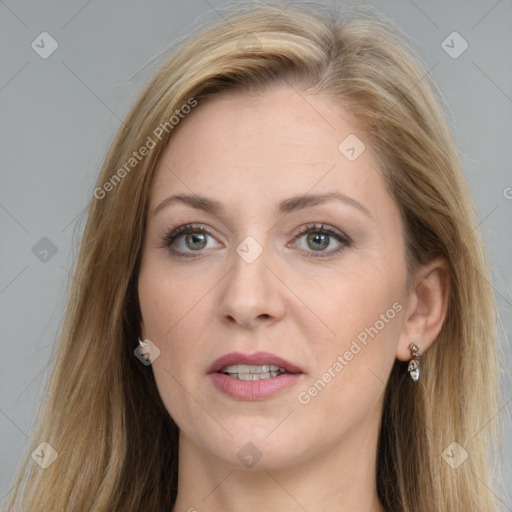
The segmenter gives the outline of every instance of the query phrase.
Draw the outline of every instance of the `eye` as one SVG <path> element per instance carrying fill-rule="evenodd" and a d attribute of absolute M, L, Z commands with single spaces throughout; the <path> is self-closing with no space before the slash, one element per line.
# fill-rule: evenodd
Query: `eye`
<path fill-rule="evenodd" d="M 347 235 L 330 227 L 327 227 L 322 224 L 311 224 L 306 226 L 296 235 L 295 240 L 299 239 L 307 235 L 306 240 L 307 247 L 303 249 L 308 257 L 316 258 L 329 257 L 338 254 L 347 247 L 351 245 L 352 241 Z M 187 224 L 177 228 L 162 237 L 162 243 L 161 247 L 168 248 L 173 255 L 179 257 L 194 257 L 199 255 L 203 249 L 208 248 L 208 237 L 214 238 L 210 231 L 202 225 L 194 224 Z M 338 248 L 328 251 L 324 250 L 332 245 L 332 238 L 339 244 Z M 178 249 L 173 248 L 177 245 Z"/>
<path fill-rule="evenodd" d="M 213 237 L 209 230 L 200 225 L 194 224 L 188 224 L 179 227 L 167 234 L 162 239 L 162 247 L 167 247 L 173 255 L 181 257 L 194 257 L 197 255 L 190 254 L 194 252 L 198 252 L 207 247 L 208 241 L 208 237 L 214 238 Z M 173 244 L 178 246 L 178 250 L 172 248 Z M 183 241 L 185 246 L 184 248 L 179 242 Z"/>
<path fill-rule="evenodd" d="M 344 250 L 347 247 L 351 245 L 352 241 L 347 235 L 330 227 L 327 227 L 322 224 L 312 224 L 306 226 L 299 233 L 295 239 L 299 239 L 307 235 L 306 240 L 307 247 L 303 249 L 306 251 L 306 256 L 316 258 L 329 257 L 337 254 Z M 340 244 L 338 248 L 328 251 L 324 250 L 331 245 L 332 238 Z"/>

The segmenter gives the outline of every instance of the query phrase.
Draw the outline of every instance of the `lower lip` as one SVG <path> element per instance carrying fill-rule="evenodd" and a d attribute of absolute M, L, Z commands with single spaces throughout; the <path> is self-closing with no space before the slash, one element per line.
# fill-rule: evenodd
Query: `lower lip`
<path fill-rule="evenodd" d="M 299 373 L 291 374 L 285 374 L 274 377 L 252 381 L 245 381 L 230 377 L 224 374 L 215 372 L 209 374 L 215 387 L 221 392 L 230 397 L 241 400 L 250 401 L 262 400 L 272 396 L 283 390 L 296 384 L 303 374 Z"/>

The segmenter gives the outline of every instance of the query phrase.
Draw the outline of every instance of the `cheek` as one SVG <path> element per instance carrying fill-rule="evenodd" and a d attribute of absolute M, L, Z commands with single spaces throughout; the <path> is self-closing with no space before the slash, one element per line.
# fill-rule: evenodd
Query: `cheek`
<path fill-rule="evenodd" d="M 186 375 L 186 369 L 195 358 L 198 350 L 197 341 L 202 338 L 199 334 L 200 324 L 196 322 L 190 322 L 191 317 L 198 314 L 201 306 L 198 302 L 197 294 L 188 286 L 179 286 L 179 282 L 176 278 L 170 279 L 155 273 L 151 275 L 147 273 L 142 275 L 139 281 L 139 297 L 144 327 L 144 337 L 148 338 L 157 345 L 160 350 L 160 355 L 152 365 L 156 377 L 158 372 L 172 381 L 171 375 L 178 379 L 182 380 L 182 374 Z"/>
<path fill-rule="evenodd" d="M 398 314 L 382 327 L 378 316 L 368 315 L 371 320 L 366 323 L 367 327 L 347 326 L 347 333 L 350 328 L 354 335 L 340 337 L 334 346 L 325 349 L 318 356 L 319 361 L 318 369 L 298 391 L 296 397 L 297 413 L 314 422 L 319 431 L 331 430 L 339 435 L 343 435 L 354 428 L 362 426 L 368 418 L 372 417 L 377 420 L 380 416 L 380 405 L 383 399 L 387 380 L 395 359 L 395 348 L 398 337 L 397 325 L 400 321 Z"/>
<path fill-rule="evenodd" d="M 310 324 L 317 326 L 319 320 L 323 323 L 322 336 L 317 338 L 319 348 L 335 347 L 338 351 L 358 335 L 378 322 L 377 329 L 387 332 L 391 331 L 391 325 L 394 324 L 395 332 L 398 324 L 395 320 L 398 307 L 392 308 L 395 301 L 403 305 L 405 286 L 405 271 L 400 262 L 392 262 L 388 265 L 382 262 L 370 261 L 364 264 L 360 260 L 351 265 L 349 261 L 345 268 L 323 279 L 312 278 L 310 285 L 301 284 L 302 288 L 312 290 L 305 299 L 318 320 Z M 380 319 L 380 315 L 384 315 L 385 329 Z"/>
<path fill-rule="evenodd" d="M 173 271 L 163 268 L 155 262 L 149 260 L 146 265 L 141 267 L 138 284 L 139 301 L 144 325 L 144 335 L 157 343 L 162 343 L 169 338 L 176 329 L 179 321 L 191 311 L 198 299 L 193 286 L 184 285 L 183 279 Z"/>
<path fill-rule="evenodd" d="M 160 354 L 154 361 L 151 366 L 160 396 L 166 408 L 180 428 L 184 418 L 191 422 L 198 414 L 197 407 L 190 407 L 190 395 L 197 396 L 196 383 L 187 369 L 190 365 L 190 361 L 198 360 L 202 350 L 197 341 L 205 337 L 200 335 L 202 328 L 200 322 L 190 322 L 191 316 L 199 314 L 201 307 L 200 298 L 205 293 L 199 283 L 197 287 L 191 286 L 192 276 L 180 278 L 167 269 L 159 270 L 158 265 L 148 263 L 147 267 L 141 266 L 138 285 L 139 299 L 144 327 L 143 336 L 154 342 L 160 350 Z M 189 286 L 184 285 L 187 281 Z"/>
<path fill-rule="evenodd" d="M 376 263 L 341 274 L 330 280 L 329 286 L 320 287 L 316 300 L 316 310 L 325 324 L 329 326 L 329 336 L 316 336 L 317 341 L 312 347 L 317 362 L 315 370 L 301 390 L 304 394 L 297 398 L 300 404 L 306 404 L 327 421 L 347 421 L 347 416 L 358 416 L 366 414 L 381 397 L 395 358 L 396 348 L 402 327 L 405 298 L 405 263 L 399 258 L 394 261 Z"/>

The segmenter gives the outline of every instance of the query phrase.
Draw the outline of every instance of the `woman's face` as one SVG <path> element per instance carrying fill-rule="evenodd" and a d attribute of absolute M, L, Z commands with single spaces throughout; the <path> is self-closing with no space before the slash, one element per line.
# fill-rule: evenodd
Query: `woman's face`
<path fill-rule="evenodd" d="M 162 401 L 181 430 L 181 437 L 205 457 L 234 464 L 267 468 L 283 467 L 343 449 L 359 454 L 360 446 L 377 434 L 386 382 L 396 356 L 399 337 L 403 329 L 407 297 L 404 246 L 398 209 L 389 195 L 364 137 L 326 97 L 300 94 L 284 86 L 261 95 L 224 93 L 199 106 L 179 125 L 159 161 L 152 181 L 147 228 L 138 285 L 142 319 L 142 335 L 161 351 L 151 364 Z M 176 229 L 191 224 L 190 229 L 178 233 L 166 247 L 164 239 Z"/>

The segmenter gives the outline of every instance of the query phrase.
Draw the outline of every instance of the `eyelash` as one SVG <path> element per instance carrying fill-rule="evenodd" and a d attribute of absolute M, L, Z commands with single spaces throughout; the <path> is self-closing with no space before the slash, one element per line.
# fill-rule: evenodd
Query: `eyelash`
<path fill-rule="evenodd" d="M 308 224 L 297 234 L 295 238 L 299 238 L 306 234 L 312 233 L 319 234 L 325 234 L 334 238 L 342 244 L 339 248 L 330 252 L 325 255 L 320 255 L 323 251 L 307 251 L 305 256 L 313 258 L 325 258 L 337 255 L 352 244 L 352 240 L 346 235 L 322 224 Z M 185 224 L 166 234 L 162 238 L 162 248 L 168 248 L 173 255 L 177 257 L 188 258 L 196 257 L 196 255 L 182 252 L 170 248 L 173 243 L 182 235 L 186 234 L 201 233 L 205 233 L 211 237 L 215 238 L 207 228 L 197 224 Z M 191 251 L 199 253 L 201 251 Z"/>

